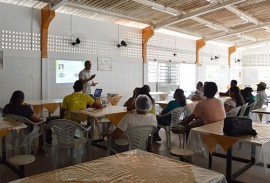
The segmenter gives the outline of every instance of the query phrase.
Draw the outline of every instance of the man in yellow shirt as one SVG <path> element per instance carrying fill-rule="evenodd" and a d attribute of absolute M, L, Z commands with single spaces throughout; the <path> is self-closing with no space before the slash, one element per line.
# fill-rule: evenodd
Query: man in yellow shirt
<path fill-rule="evenodd" d="M 92 97 L 87 94 L 82 93 L 83 87 L 83 82 L 79 80 L 78 80 L 74 83 L 73 90 L 74 88 L 74 93 L 71 94 L 64 97 L 64 98 L 60 113 L 60 117 L 66 119 L 70 119 L 70 111 L 75 110 L 82 110 L 86 108 L 88 103 L 89 106 L 99 109 L 104 107 L 103 105 L 96 103 Z"/>
<path fill-rule="evenodd" d="M 71 94 L 64 97 L 64 98 L 60 113 L 60 117 L 58 116 L 52 116 L 47 118 L 46 120 L 46 124 L 55 119 L 66 119 L 70 120 L 70 111 L 75 110 L 82 110 L 84 109 L 89 105 L 95 108 L 99 109 L 104 107 L 106 107 L 102 105 L 95 102 L 93 98 L 90 95 L 82 93 L 83 86 L 83 82 L 79 80 L 78 80 L 74 83 L 73 90 L 74 88 L 74 93 Z M 46 142 L 47 144 L 51 144 L 52 140 L 52 133 L 51 129 L 48 129 L 46 133 L 47 133 L 46 138 Z"/>

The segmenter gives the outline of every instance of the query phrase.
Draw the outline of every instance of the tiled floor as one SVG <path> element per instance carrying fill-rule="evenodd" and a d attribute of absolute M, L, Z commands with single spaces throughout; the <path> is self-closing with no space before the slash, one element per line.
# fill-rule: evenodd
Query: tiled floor
<path fill-rule="evenodd" d="M 53 164 L 53 159 L 52 150 L 50 146 L 49 154 L 48 156 L 42 155 L 37 155 L 35 162 L 31 164 L 26 166 L 26 176 L 33 175 L 52 170 Z M 265 175 L 263 168 L 258 166 L 254 166 L 239 177 L 237 180 L 244 182 L 257 183 L 266 183 L 270 182 L 270 174 Z M 153 147 L 154 153 L 169 157 L 170 158 L 179 159 L 173 156 L 169 153 L 169 149 L 166 146 L 166 139 L 165 134 L 163 130 L 161 130 L 160 133 L 163 140 L 160 142 L 154 142 Z M 19 177 L 6 167 L 4 165 L 0 165 L 0 183 L 3 183 L 18 179 Z M 212 170 L 225 174 L 225 159 L 214 157 L 213 160 L 213 165 Z M 195 154 L 192 158 L 192 164 L 205 168 L 207 168 L 208 164 L 208 158 L 203 156 L 199 154 Z M 92 159 L 97 159 L 106 156 L 106 151 L 97 147 L 93 147 L 92 151 L 92 155 L 93 155 Z M 87 151 L 83 149 L 83 157 L 82 161 L 89 161 L 89 157 Z M 178 146 L 178 138 L 175 134 L 172 139 L 172 146 Z M 237 163 L 233 162 L 233 171 L 243 165 L 242 163 Z M 67 166 L 74 164 L 74 161 L 68 160 L 68 163 L 64 165 L 59 165 L 60 167 Z M 66 151 L 65 154 L 61 155 L 63 159 L 70 159 Z"/>

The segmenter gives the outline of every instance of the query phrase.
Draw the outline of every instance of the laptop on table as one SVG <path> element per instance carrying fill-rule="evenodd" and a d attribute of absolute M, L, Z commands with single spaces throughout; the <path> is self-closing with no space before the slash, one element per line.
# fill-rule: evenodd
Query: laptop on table
<path fill-rule="evenodd" d="M 94 98 L 98 98 L 101 97 L 102 89 L 95 89 L 94 95 L 93 93 Z"/>

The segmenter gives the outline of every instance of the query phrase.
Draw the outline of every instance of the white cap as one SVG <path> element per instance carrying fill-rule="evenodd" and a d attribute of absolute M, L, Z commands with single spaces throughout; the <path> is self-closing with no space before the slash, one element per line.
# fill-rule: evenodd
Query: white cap
<path fill-rule="evenodd" d="M 152 106 L 152 102 L 150 98 L 146 95 L 139 95 L 136 99 L 135 104 L 136 110 L 144 112 L 147 112 L 151 110 Z"/>

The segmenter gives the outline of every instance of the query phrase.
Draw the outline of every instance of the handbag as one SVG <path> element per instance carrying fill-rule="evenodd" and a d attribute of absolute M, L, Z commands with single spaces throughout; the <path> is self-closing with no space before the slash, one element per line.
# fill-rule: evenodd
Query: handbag
<path fill-rule="evenodd" d="M 227 117 L 224 119 L 224 123 L 223 130 L 224 134 L 230 136 L 236 136 L 249 135 L 253 135 L 253 136 L 257 134 L 257 133 L 252 127 L 252 120 L 248 118 L 244 117 L 240 117 L 236 116 L 237 117 Z"/>

